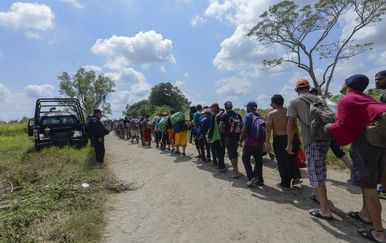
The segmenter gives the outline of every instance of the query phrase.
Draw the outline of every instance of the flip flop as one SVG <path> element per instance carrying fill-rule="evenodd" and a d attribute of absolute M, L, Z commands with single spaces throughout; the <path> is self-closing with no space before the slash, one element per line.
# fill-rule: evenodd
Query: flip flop
<path fill-rule="evenodd" d="M 366 221 L 360 217 L 359 212 L 355 211 L 349 211 L 348 213 L 348 217 L 349 215 L 350 217 L 363 223 L 368 225 L 372 225 L 372 223 L 367 221 Z"/>
<path fill-rule="evenodd" d="M 328 221 L 332 221 L 334 218 L 331 216 L 323 216 L 320 214 L 320 210 L 318 209 L 313 209 L 308 212 L 313 216 L 317 218 L 323 219 Z"/>
<path fill-rule="evenodd" d="M 371 228 L 367 229 L 358 229 L 358 233 L 365 238 L 371 241 L 376 242 L 382 242 L 375 239 L 375 238 L 373 234 L 371 233 L 376 230 L 374 229 Z"/>

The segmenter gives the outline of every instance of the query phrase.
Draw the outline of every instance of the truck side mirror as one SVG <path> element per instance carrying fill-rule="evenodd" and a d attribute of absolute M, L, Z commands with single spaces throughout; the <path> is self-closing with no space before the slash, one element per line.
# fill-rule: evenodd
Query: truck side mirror
<path fill-rule="evenodd" d="M 28 122 L 28 130 L 27 128 L 28 132 L 28 135 L 31 136 L 33 135 L 33 131 L 34 121 L 33 119 L 29 119 Z"/>

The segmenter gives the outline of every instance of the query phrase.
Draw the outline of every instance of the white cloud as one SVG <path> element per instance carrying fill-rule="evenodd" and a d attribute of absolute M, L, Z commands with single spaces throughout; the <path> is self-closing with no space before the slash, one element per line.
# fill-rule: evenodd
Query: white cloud
<path fill-rule="evenodd" d="M 122 36 L 115 36 L 115 35 L 108 39 L 98 39 L 91 49 L 94 54 L 99 54 L 105 56 L 108 60 L 107 66 L 112 69 L 117 69 L 137 64 L 141 65 L 175 63 L 175 59 L 172 53 L 172 41 L 168 39 L 164 39 L 162 35 L 153 31 L 146 32 L 139 32 L 134 37 Z"/>
<path fill-rule="evenodd" d="M 11 90 L 3 84 L 0 83 L 0 108 L 3 112 L 0 115 L 0 120 L 6 120 L 4 121 L 15 120 L 20 120 L 24 116 L 28 116 L 32 117 L 34 112 L 35 104 L 36 99 L 29 96 L 23 92 L 16 92 Z"/>
<path fill-rule="evenodd" d="M 115 81 L 116 81 L 116 91 L 109 100 L 111 103 L 113 115 L 116 117 L 121 115 L 122 110 L 125 108 L 126 104 L 132 104 L 136 102 L 147 98 L 150 94 L 151 86 L 146 79 L 143 73 L 139 72 L 132 68 L 127 68 L 120 70 L 120 72 L 114 72 L 106 73 L 105 75 Z"/>
<path fill-rule="evenodd" d="M 77 0 L 61 0 L 61 1 L 66 3 L 70 5 L 71 7 L 79 9 L 83 8 L 83 5 Z"/>
<path fill-rule="evenodd" d="M 269 96 L 265 94 L 261 94 L 256 97 L 256 101 L 258 105 L 259 108 L 265 109 L 270 107 L 271 100 L 271 96 Z"/>
<path fill-rule="evenodd" d="M 195 27 L 196 26 L 202 24 L 206 22 L 206 19 L 201 16 L 197 15 L 196 15 L 192 18 L 191 23 L 191 25 Z"/>
<path fill-rule="evenodd" d="M 94 65 L 86 65 L 82 67 L 84 68 L 84 69 L 88 71 L 94 71 L 96 73 L 101 73 L 102 71 L 103 70 L 99 67 Z"/>
<path fill-rule="evenodd" d="M 229 37 L 224 40 L 221 44 L 221 48 L 213 60 L 213 64 L 221 71 L 241 71 L 245 74 L 250 74 L 255 77 L 259 75 L 259 71 L 262 67 L 262 61 L 276 56 L 282 50 L 279 48 L 266 48 L 258 45 L 258 43 L 255 38 L 246 36 L 247 34 L 252 27 L 259 21 L 259 17 L 269 6 L 278 1 L 273 1 L 263 0 L 259 1 L 247 0 L 228 0 L 222 1 L 216 0 L 212 0 L 205 12 L 205 16 L 209 17 L 213 17 L 220 21 L 226 21 L 226 22 L 236 26 L 234 33 Z M 249 69 L 251 71 L 245 71 Z"/>
<path fill-rule="evenodd" d="M 219 70 L 224 71 L 244 70 L 249 69 L 256 69 L 263 68 L 262 64 L 262 60 L 271 58 L 276 55 L 281 48 L 266 48 L 259 45 L 255 39 L 247 36 L 249 29 L 246 25 L 239 25 L 231 37 L 225 39 L 221 44 L 221 50 L 217 54 L 213 61 L 213 63 Z"/>
<path fill-rule="evenodd" d="M 380 66 L 386 66 L 386 51 L 382 53 L 377 57 L 376 63 Z"/>
<path fill-rule="evenodd" d="M 54 91 L 55 87 L 53 85 L 49 84 L 44 84 L 42 85 L 27 85 L 25 89 L 27 95 L 30 97 L 38 98 L 39 97 L 51 97 L 54 95 Z"/>
<path fill-rule="evenodd" d="M 6 103 L 9 97 L 10 92 L 8 88 L 4 85 L 0 83 L 0 102 L 2 103 Z"/>
<path fill-rule="evenodd" d="M 238 100 L 238 96 L 240 96 L 245 95 L 250 93 L 250 89 L 253 85 L 248 81 L 244 79 L 241 79 L 237 77 L 231 77 L 229 78 L 222 79 L 216 82 L 217 90 L 216 89 L 216 94 L 222 97 L 227 99 Z"/>
<path fill-rule="evenodd" d="M 354 37 L 355 40 L 357 40 L 362 43 L 373 43 L 377 45 L 381 45 L 386 44 L 386 41 L 384 37 L 384 31 L 386 28 L 386 19 L 384 19 L 378 23 L 373 24 L 366 27 L 358 31 Z M 356 15 L 354 11 L 349 11 L 343 15 L 342 22 L 344 26 L 342 30 L 342 34 L 341 38 L 344 38 L 348 36 L 357 23 L 355 19 L 357 15 Z"/>
<path fill-rule="evenodd" d="M 18 30 L 26 31 L 27 35 L 33 38 L 37 38 L 40 36 L 40 32 L 49 30 L 53 28 L 54 15 L 52 11 L 49 6 L 43 4 L 33 3 L 28 3 L 16 2 L 11 5 L 10 11 L 6 12 L 0 12 L 0 25 L 12 28 Z"/>
<path fill-rule="evenodd" d="M 160 66 L 160 71 L 166 73 L 167 72 L 165 66 L 163 65 Z"/>
<path fill-rule="evenodd" d="M 180 87 L 185 84 L 187 83 L 185 81 L 177 80 L 176 79 L 175 86 Z"/>

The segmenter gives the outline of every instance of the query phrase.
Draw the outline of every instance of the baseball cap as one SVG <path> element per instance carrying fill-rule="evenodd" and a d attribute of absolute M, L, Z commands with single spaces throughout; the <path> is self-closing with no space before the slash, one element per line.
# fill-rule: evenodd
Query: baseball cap
<path fill-rule="evenodd" d="M 213 103 L 211 106 L 211 108 L 219 108 L 219 104 L 217 103 Z"/>
<path fill-rule="evenodd" d="M 245 106 L 248 108 L 257 109 L 257 103 L 253 101 L 252 101 L 248 102 L 249 103 Z"/>
<path fill-rule="evenodd" d="M 345 84 L 349 87 L 355 90 L 363 92 L 367 87 L 369 83 L 369 81 L 368 77 L 362 74 L 356 74 L 349 77 L 345 80 Z"/>
<path fill-rule="evenodd" d="M 296 86 L 296 90 L 302 89 L 305 88 L 309 88 L 310 86 L 309 81 L 305 79 L 301 79 L 297 81 Z"/>
<path fill-rule="evenodd" d="M 231 101 L 226 101 L 224 104 L 225 109 L 229 109 L 233 108 L 233 105 Z"/>

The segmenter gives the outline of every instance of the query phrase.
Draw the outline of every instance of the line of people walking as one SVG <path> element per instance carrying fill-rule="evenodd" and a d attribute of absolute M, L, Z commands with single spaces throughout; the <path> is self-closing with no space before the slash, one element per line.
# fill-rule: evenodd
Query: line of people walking
<path fill-rule="evenodd" d="M 319 204 L 319 208 L 309 210 L 311 216 L 330 221 L 335 219 L 328 203 L 326 183 L 327 175 L 326 155 L 329 148 L 347 165 L 351 172 L 351 183 L 361 188 L 363 196 L 361 211 L 351 211 L 347 214 L 354 219 L 374 227 L 357 230 L 363 237 L 378 242 L 386 242 L 381 216 L 381 206 L 379 198 L 385 195 L 386 181 L 385 165 L 386 159 L 386 103 L 386 70 L 375 74 L 375 86 L 384 92 L 379 102 L 364 93 L 369 83 L 368 77 L 361 74 L 352 75 L 346 79 L 341 91 L 343 97 L 338 103 L 336 113 L 328 108 L 326 101 L 318 95 L 317 89 L 311 89 L 309 82 L 303 79 L 297 81 L 295 89 L 298 96 L 288 102 L 288 106 L 284 108 L 284 97 L 278 93 L 271 97 L 271 109 L 265 118 L 257 112 L 257 102 L 251 101 L 246 104 L 246 114 L 243 118 L 234 109 L 231 101 L 225 102 L 222 110 L 217 102 L 205 107 L 198 105 L 191 107 L 189 120 L 186 120 L 183 112 L 170 111 L 170 115 L 162 113 L 150 121 L 148 116 L 140 117 L 138 126 L 142 144 L 146 146 L 151 146 L 151 132 L 153 134 L 157 148 L 164 149 L 186 156 L 187 132 L 191 131 L 189 141 L 195 144 L 198 158 L 205 162 L 211 162 L 216 165 L 219 173 L 226 173 L 228 169 L 225 164 L 225 155 L 227 154 L 232 166 L 232 178 L 240 178 L 241 174 L 238 167 L 239 148 L 243 148 L 241 158 L 246 172 L 247 180 L 246 187 L 264 186 L 263 167 L 263 152 L 273 149 L 277 162 L 281 182 L 276 185 L 283 190 L 289 190 L 292 186 L 302 183 L 300 169 L 294 164 L 300 148 L 304 148 L 310 184 L 315 192 L 310 198 Z M 351 144 L 351 161 L 340 147 Z M 254 157 L 254 166 L 251 160 Z"/>

